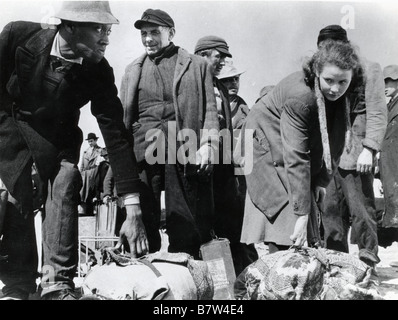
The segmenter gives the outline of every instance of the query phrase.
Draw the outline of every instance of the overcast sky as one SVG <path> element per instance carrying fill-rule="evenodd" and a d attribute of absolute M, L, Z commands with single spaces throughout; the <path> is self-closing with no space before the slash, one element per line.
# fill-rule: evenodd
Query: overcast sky
<path fill-rule="evenodd" d="M 251 107 L 254 103 L 262 86 L 275 84 L 290 73 L 300 69 L 303 57 L 311 55 L 316 49 L 316 40 L 320 29 L 330 24 L 339 24 L 346 28 L 349 39 L 360 47 L 361 53 L 366 58 L 380 63 L 382 67 L 391 64 L 398 64 L 398 2 L 390 1 L 253 1 L 133 1 L 110 1 L 113 14 L 119 19 L 120 24 L 113 27 L 109 45 L 105 56 L 113 67 L 118 88 L 126 65 L 144 52 L 139 31 L 132 26 L 147 8 L 161 9 L 169 13 L 176 23 L 176 33 L 173 43 L 193 53 L 196 42 L 200 37 L 211 34 L 223 37 L 228 43 L 234 64 L 240 69 L 246 71 L 241 77 L 241 88 L 239 93 Z M 30 0 L 20 1 L 8 1 L 0 0 L 0 29 L 11 20 L 44 21 L 60 8 L 61 1 L 34 1 Z M 80 123 L 86 139 L 88 131 L 101 135 L 94 119 L 87 105 L 83 110 Z M 85 141 L 82 148 L 89 147 Z M 103 140 L 99 139 L 99 144 L 103 146 Z"/>

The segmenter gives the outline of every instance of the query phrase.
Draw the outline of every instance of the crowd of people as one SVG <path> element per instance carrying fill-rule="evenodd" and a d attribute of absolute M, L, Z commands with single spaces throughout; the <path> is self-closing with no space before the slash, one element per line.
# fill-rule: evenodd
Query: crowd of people
<path fill-rule="evenodd" d="M 39 289 L 42 299 L 77 299 L 74 280 L 78 262 L 78 214 L 94 214 L 94 203 L 106 203 L 115 198 L 120 200 L 125 216 L 119 230 L 118 249 L 122 244 L 134 259 L 161 249 L 161 194 L 165 197 L 166 230 L 169 241 L 168 252 L 186 252 L 196 259 L 200 259 L 200 246 L 217 237 L 229 239 L 236 276 L 259 257 L 254 244 L 266 243 L 270 254 L 293 247 L 312 246 L 347 252 L 349 241 L 358 245 L 360 259 L 372 268 L 375 278 L 378 258 L 378 227 L 398 229 L 398 208 L 395 136 L 398 105 L 398 65 L 381 66 L 360 56 L 358 48 L 349 41 L 346 30 L 338 25 L 327 26 L 320 31 L 317 41 L 318 49 L 298 70 L 277 83 L 264 85 L 255 104 L 250 107 L 239 94 L 240 77 L 245 72 L 236 68 L 227 41 L 213 34 L 198 39 L 192 54 L 172 41 L 176 32 L 173 18 L 161 9 L 147 9 L 133 25 L 141 37 L 144 53 L 127 66 L 118 92 L 112 69 L 104 55 L 109 42 L 111 26 L 120 22 L 113 16 L 108 1 L 65 1 L 56 17 L 62 21 L 56 28 L 43 29 L 39 23 L 21 21 L 8 23 L 0 35 L 0 178 L 9 199 L 0 203 L 0 280 L 4 283 L 3 294 L 9 298 L 26 299 Z M 83 135 L 78 123 L 81 108 L 89 102 L 100 129 L 106 147 L 99 147 L 95 133 L 88 133 L 89 148 L 80 156 Z M 43 265 L 52 268 L 52 272 L 41 275 L 41 285 L 36 286 L 38 264 L 33 213 L 39 209 L 43 215 Z M 379 166 L 386 204 L 382 217 L 378 219 L 373 188 L 373 180 Z M 252 169 L 244 175 L 238 170 L 247 167 Z M 33 167 L 36 182 L 32 182 Z"/>

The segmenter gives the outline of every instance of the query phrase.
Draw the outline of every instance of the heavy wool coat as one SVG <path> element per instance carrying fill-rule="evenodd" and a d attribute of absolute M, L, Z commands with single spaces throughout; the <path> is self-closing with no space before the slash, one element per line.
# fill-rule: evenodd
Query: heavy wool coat
<path fill-rule="evenodd" d="M 384 92 L 384 84 L 383 73 L 380 64 L 366 60 L 364 64 L 365 68 L 366 81 L 364 85 L 359 88 L 360 93 L 354 92 L 350 93 L 351 116 L 352 128 L 352 135 L 351 148 L 348 152 L 345 148 L 339 165 L 339 167 L 345 170 L 356 170 L 358 158 L 364 147 L 372 149 L 375 153 L 379 151 L 385 134 L 387 123 L 387 110 Z"/>
<path fill-rule="evenodd" d="M 178 54 L 173 83 L 173 101 L 176 118 L 177 131 L 184 129 L 192 129 L 196 134 L 198 147 L 201 143 L 200 138 L 201 129 L 215 130 L 218 132 L 219 128 L 215 98 L 214 94 L 208 94 L 214 92 L 211 73 L 205 60 L 201 57 L 190 54 L 184 49 L 178 47 Z M 124 121 L 127 128 L 131 133 L 135 133 L 135 127 L 145 125 L 139 121 L 138 91 L 138 87 L 144 61 L 148 55 L 145 53 L 127 66 L 121 83 L 120 94 L 121 100 L 124 107 Z M 138 162 L 144 160 L 144 155 L 138 155 L 139 150 L 136 149 Z"/>
<path fill-rule="evenodd" d="M 91 111 L 96 118 L 106 144 L 118 189 L 121 194 L 139 191 L 139 178 L 130 136 L 124 126 L 122 105 L 117 95 L 113 71 L 104 57 L 97 65 L 83 60 L 83 65 L 75 65 L 66 73 L 51 72 L 49 68 L 50 60 L 50 52 L 57 29 L 43 29 L 39 23 L 19 21 L 10 23 L 4 28 L 0 36 L 0 176 L 11 193 L 21 172 L 32 157 L 36 164 L 39 175 L 44 181 L 53 175 L 59 161 L 64 157 L 77 164 L 83 136 L 78 124 L 80 113 L 79 109 L 91 101 Z"/>
<path fill-rule="evenodd" d="M 382 144 L 380 155 L 380 174 L 384 192 L 385 208 L 385 214 L 382 221 L 382 226 L 386 228 L 393 227 L 398 229 L 398 188 L 396 187 L 398 183 L 398 150 L 397 146 L 398 134 L 398 97 L 396 97 L 388 103 L 388 124 L 384 140 Z"/>
<path fill-rule="evenodd" d="M 253 129 L 253 171 L 246 177 L 248 192 L 241 242 L 252 243 L 267 241 L 285 245 L 292 244 L 288 237 L 292 234 L 297 216 L 309 214 L 313 211 L 312 189 L 316 186 L 326 187 L 332 177 L 333 173 L 328 173 L 323 160 L 323 149 L 320 125 L 318 117 L 318 107 L 315 94 L 304 82 L 304 72 L 299 71 L 285 78 L 274 88 L 273 92 L 263 98 L 252 107 L 246 121 L 246 129 Z M 346 126 L 345 117 L 345 106 L 343 102 L 335 111 L 332 129 L 328 127 L 332 171 L 336 170 L 344 147 Z"/>

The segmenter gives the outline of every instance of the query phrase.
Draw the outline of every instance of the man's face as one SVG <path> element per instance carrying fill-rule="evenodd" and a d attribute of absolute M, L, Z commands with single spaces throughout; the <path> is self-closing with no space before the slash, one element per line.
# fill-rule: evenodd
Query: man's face
<path fill-rule="evenodd" d="M 109 44 L 109 37 L 111 30 L 112 24 L 103 25 L 105 24 L 87 23 L 79 23 L 74 25 L 70 43 L 71 48 L 77 56 L 94 63 L 98 63 L 103 59 L 105 52 L 106 48 Z"/>
<path fill-rule="evenodd" d="M 141 39 L 146 51 L 149 56 L 155 56 L 159 54 L 161 50 L 169 45 L 173 35 L 174 29 L 162 26 L 160 26 L 148 23 L 143 25 L 141 29 Z"/>
<path fill-rule="evenodd" d="M 90 139 L 89 138 L 88 143 L 90 147 L 94 147 L 97 146 L 97 140 L 95 139 Z"/>
<path fill-rule="evenodd" d="M 394 97 L 398 90 L 398 80 L 394 80 L 390 78 L 387 78 L 383 81 L 385 81 L 385 93 L 386 97 Z"/>
<path fill-rule="evenodd" d="M 235 96 L 238 94 L 240 82 L 240 77 L 239 75 L 231 77 L 222 79 L 221 81 L 225 86 L 228 90 L 229 96 Z"/>
<path fill-rule="evenodd" d="M 211 54 L 211 55 L 206 57 L 210 65 L 214 76 L 215 76 L 219 75 L 221 71 L 225 64 L 225 60 L 226 56 L 215 49 L 214 48 Z"/>

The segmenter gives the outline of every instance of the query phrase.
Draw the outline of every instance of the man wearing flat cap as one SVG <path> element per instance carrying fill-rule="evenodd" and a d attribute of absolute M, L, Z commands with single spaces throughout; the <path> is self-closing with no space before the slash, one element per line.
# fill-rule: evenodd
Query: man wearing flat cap
<path fill-rule="evenodd" d="M 345 252 L 348 252 L 348 230 L 351 225 L 351 242 L 359 245 L 359 258 L 373 268 L 380 262 L 378 255 L 377 223 L 373 185 L 376 154 L 379 150 L 385 133 L 387 121 L 387 112 L 384 94 L 384 86 L 381 66 L 377 63 L 363 59 L 365 74 L 361 88 L 362 92 L 352 94 L 350 98 L 352 138 L 351 146 L 346 145 L 340 161 L 339 167 L 332 181 L 327 188 L 324 204 L 323 221 L 325 232 L 324 239 L 327 248 Z M 346 30 L 338 25 L 330 25 L 320 30 L 317 42 L 318 47 L 323 45 L 327 41 L 336 41 L 349 42 Z"/>
<path fill-rule="evenodd" d="M 222 71 L 226 64 L 225 60 L 232 57 L 226 40 L 218 36 L 212 35 L 201 37 L 197 42 L 194 51 L 196 55 L 202 56 L 207 62 L 211 68 L 213 79 L 213 85 L 216 98 L 219 123 L 221 132 L 219 154 L 219 163 L 214 166 L 213 182 L 214 188 L 214 199 L 216 219 L 215 226 L 215 232 L 218 237 L 227 238 L 230 242 L 231 252 L 234 264 L 235 271 L 237 275 L 249 264 L 258 258 L 256 252 L 251 255 L 250 250 L 245 250 L 247 245 L 240 243 L 240 239 L 244 210 L 244 202 L 239 194 L 239 187 L 234 173 L 233 154 L 233 129 L 232 114 L 228 90 L 222 83 L 218 77 Z M 224 134 L 229 136 L 225 139 Z M 254 257 L 252 260 L 250 256 Z"/>
<path fill-rule="evenodd" d="M 32 197 L 31 171 L 33 163 L 45 188 L 42 231 L 43 237 L 43 273 L 40 291 L 43 299 L 76 299 L 73 279 L 77 270 L 78 256 L 78 202 L 82 179 L 77 165 L 83 136 L 78 124 L 81 107 L 91 101 L 91 112 L 96 118 L 107 148 L 118 191 L 126 206 L 127 218 L 123 225 L 121 235 L 127 238 L 131 254 L 138 255 L 147 252 L 148 246 L 139 203 L 139 187 L 140 181 L 133 151 L 133 141 L 124 126 L 122 105 L 118 97 L 112 69 L 104 57 L 112 25 L 119 21 L 112 15 L 108 1 L 65 1 L 56 17 L 61 20 L 61 24 L 44 30 L 39 23 L 21 21 L 8 23 L 0 34 L 0 177 L 6 186 L 9 193 L 4 229 L 0 231 L 3 237 L 0 255 L 9 257 L 0 263 L 0 280 L 4 283 L 3 294 L 9 298 L 25 299 L 36 290 L 37 258 Z"/>
<path fill-rule="evenodd" d="M 398 180 L 398 168 L 397 164 L 398 154 L 398 150 L 396 142 L 398 138 L 397 120 L 398 114 L 398 65 L 388 65 L 383 69 L 383 73 L 385 85 L 385 94 L 389 101 L 387 105 L 388 111 L 388 119 L 386 133 L 381 147 L 380 156 L 380 176 L 383 188 L 384 195 L 385 209 L 382 222 L 382 227 L 391 230 L 395 229 L 395 241 L 398 241 L 398 228 L 398 191 L 396 187 Z"/>
<path fill-rule="evenodd" d="M 164 190 L 166 209 L 166 228 L 169 239 L 168 252 L 185 252 L 198 259 L 200 245 L 210 240 L 213 223 L 213 215 L 211 179 L 212 166 L 211 159 L 217 145 L 213 140 L 218 140 L 218 128 L 217 113 L 210 69 L 204 60 L 175 45 L 172 41 L 176 32 L 174 22 L 169 14 L 159 9 L 147 9 L 133 25 L 140 31 L 145 53 L 127 66 L 122 81 L 120 93 L 125 112 L 125 125 L 134 137 L 134 148 L 139 166 L 140 175 L 145 185 L 146 201 L 142 200 L 143 215 L 154 214 L 157 219 L 157 230 L 159 230 L 160 211 L 160 195 Z M 190 141 L 194 144 L 193 158 L 183 161 L 174 157 L 177 150 L 181 151 L 182 141 L 173 135 L 169 136 L 169 132 L 183 133 L 187 129 L 196 134 Z M 146 137 L 148 132 L 157 132 L 157 148 L 153 149 L 154 144 L 151 137 Z M 149 246 L 160 248 L 160 241 L 150 241 Z M 201 137 L 201 129 L 208 130 L 209 135 Z M 156 153 L 156 161 L 149 160 L 148 155 L 152 157 Z"/>

